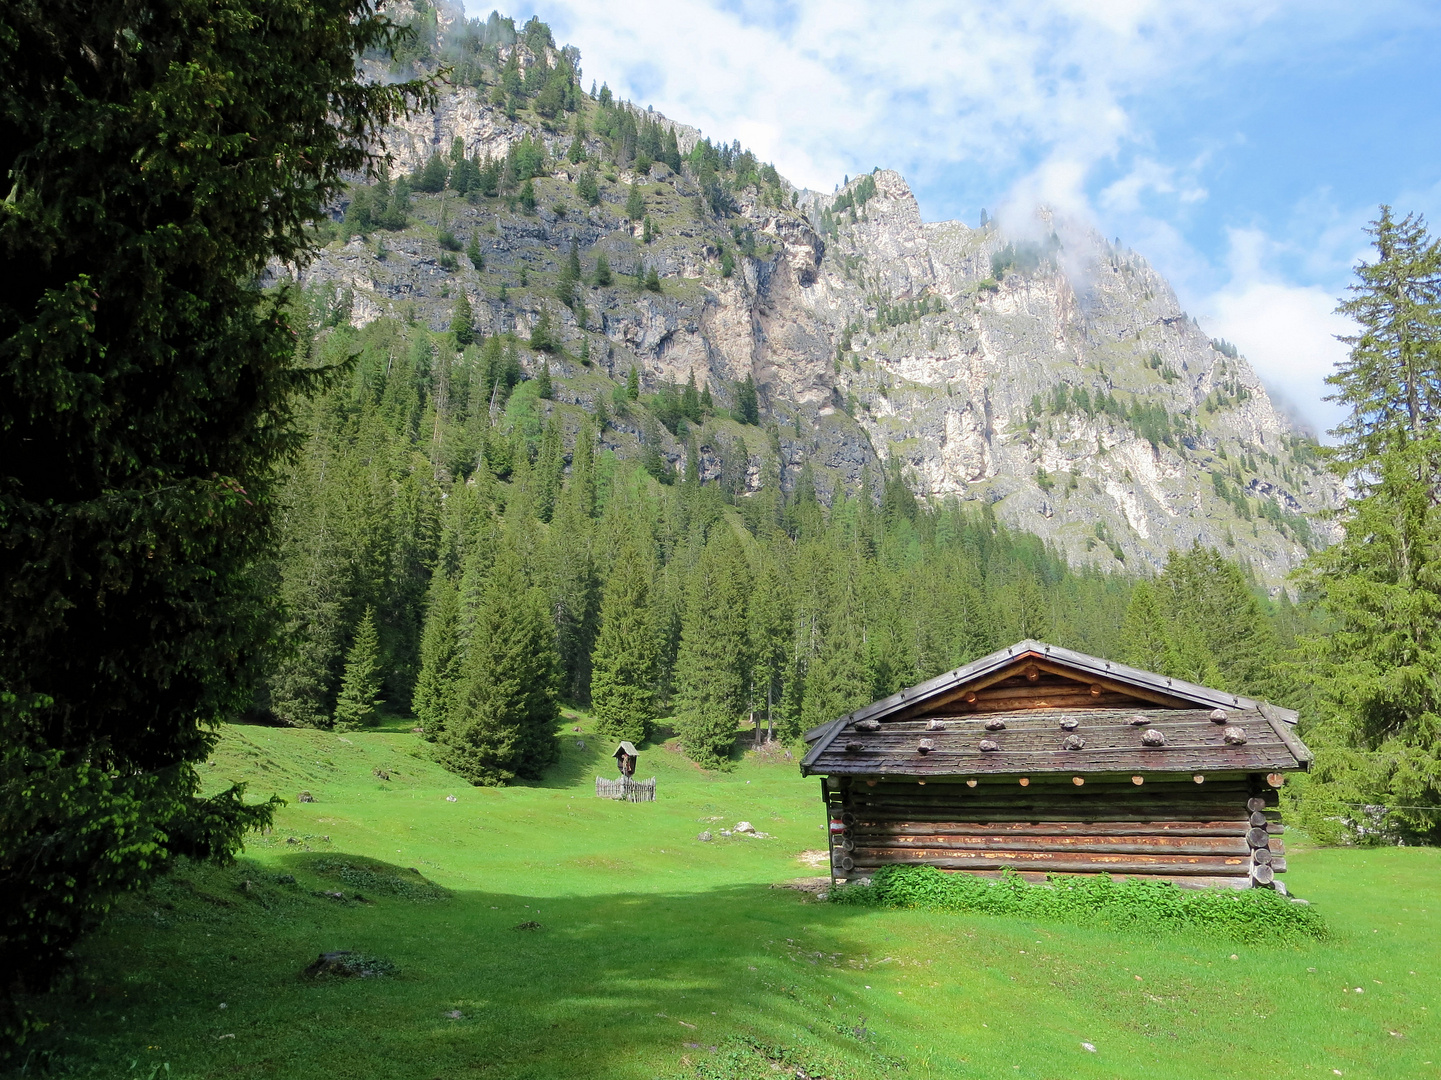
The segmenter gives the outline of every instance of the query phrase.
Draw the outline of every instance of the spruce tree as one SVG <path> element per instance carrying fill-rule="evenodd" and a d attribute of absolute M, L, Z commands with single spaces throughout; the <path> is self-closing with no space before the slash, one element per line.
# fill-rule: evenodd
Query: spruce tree
<path fill-rule="evenodd" d="M 626 395 L 630 401 L 637 401 L 639 397 L 639 380 L 637 368 L 633 364 L 629 370 L 626 383 Z"/>
<path fill-rule="evenodd" d="M 676 685 L 677 726 L 686 755 L 706 768 L 727 768 L 739 718 L 745 712 L 748 660 L 746 645 L 746 603 L 750 576 L 743 553 L 726 522 L 718 523 L 688 579 L 675 677 Z"/>
<path fill-rule="evenodd" d="M 420 648 L 420 670 L 412 700 L 412 709 L 427 738 L 434 742 L 442 729 L 450 708 L 457 678 L 460 653 L 459 626 L 459 594 L 449 575 L 440 570 L 432 578 Z"/>
<path fill-rule="evenodd" d="M 587 166 L 582 172 L 576 183 L 577 194 L 583 202 L 592 207 L 599 205 L 601 197 L 598 177 L 594 167 Z"/>
<path fill-rule="evenodd" d="M 682 392 L 680 410 L 684 417 L 694 423 L 700 423 L 702 419 L 700 396 L 695 383 L 694 373 L 693 369 L 689 372 L 687 384 Z"/>
<path fill-rule="evenodd" d="M 1398 222 L 1387 205 L 1368 229 L 1378 256 L 1373 263 L 1361 262 L 1356 268 L 1357 282 L 1348 288 L 1352 295 L 1336 309 L 1361 324 L 1360 334 L 1341 338 L 1352 348 L 1327 382 L 1339 389 L 1329 399 L 1349 408 L 1349 414 L 1333 433 L 1341 442 L 1334 453 L 1346 476 L 1364 478 L 1385 452 L 1432 431 L 1441 417 L 1441 240 L 1429 237 L 1423 217 L 1411 213 Z"/>
<path fill-rule="evenodd" d="M 596 287 L 608 287 L 613 281 L 610 265 L 603 251 L 597 257 L 596 267 L 593 280 Z"/>
<path fill-rule="evenodd" d="M 484 270 L 484 258 L 479 243 L 477 232 L 472 232 L 467 245 L 466 252 L 467 257 L 476 271 Z"/>
<path fill-rule="evenodd" d="M 759 419 L 758 394 L 752 374 L 748 372 L 745 379 L 737 389 L 736 398 L 736 408 L 737 418 L 742 424 L 758 425 Z"/>
<path fill-rule="evenodd" d="M 473 314 L 471 305 L 466 292 L 463 288 L 458 290 L 458 296 L 452 310 L 452 316 L 449 329 L 456 345 L 461 348 L 474 342 Z"/>
<path fill-rule="evenodd" d="M 352 730 L 372 722 L 380 699 L 381 680 L 379 640 L 372 607 L 367 607 L 346 657 L 344 675 L 336 705 L 334 721 L 336 730 Z"/>
<path fill-rule="evenodd" d="M 591 658 L 591 699 L 599 733 L 639 744 L 646 739 L 655 713 L 654 696 L 656 675 L 657 629 L 650 606 L 652 566 L 644 548 L 636 541 L 627 541 L 619 552 L 605 584 L 601 602 L 599 631 Z"/>
<path fill-rule="evenodd" d="M 537 351 L 554 352 L 559 344 L 557 334 L 547 309 L 543 307 L 533 325 L 529 340 L 530 348 Z"/>
<path fill-rule="evenodd" d="M 532 179 L 526 178 L 519 192 L 519 202 L 525 214 L 533 214 L 537 204 L 537 197 Z"/>
<path fill-rule="evenodd" d="M 537 396 L 544 400 L 554 399 L 554 390 L 548 357 L 543 362 L 542 369 L 536 381 L 537 385 Z"/>
<path fill-rule="evenodd" d="M 625 216 L 633 223 L 640 221 L 645 216 L 645 201 L 637 183 L 633 180 L 629 187 L 625 209 Z"/>
<path fill-rule="evenodd" d="M 662 291 L 662 284 L 656 268 L 652 265 L 647 272 L 644 279 L 644 288 L 649 291 L 658 293 Z"/>
<path fill-rule="evenodd" d="M 543 594 L 526 581 L 515 537 L 509 534 L 500 546 L 483 591 L 483 597 L 468 637 L 455 699 L 437 743 L 436 758 L 443 766 L 477 785 L 499 785 L 518 778 L 537 779 L 560 756 L 555 731 L 559 715 L 556 698 L 556 660 L 554 636 Z"/>

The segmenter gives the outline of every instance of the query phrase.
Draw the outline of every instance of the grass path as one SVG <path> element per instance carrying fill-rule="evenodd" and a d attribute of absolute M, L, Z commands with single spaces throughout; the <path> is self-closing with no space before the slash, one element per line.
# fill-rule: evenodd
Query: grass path
<path fill-rule="evenodd" d="M 345 1078 L 762 1077 L 978 1077 L 1441 1077 L 1441 852 L 1432 849 L 1292 850 L 1288 885 L 1320 906 L 1333 931 L 1328 942 L 1266 949 L 1200 936 L 1132 939 L 1110 931 L 1017 920 L 833 907 L 773 884 L 814 872 L 797 855 L 825 844 L 817 781 L 800 779 L 794 760 L 751 756 L 731 775 L 703 774 L 670 749 L 646 748 L 637 776 L 659 778 L 656 804 L 618 804 L 593 798 L 593 775 L 611 775 L 610 748 L 566 722 L 564 762 L 544 785 L 474 790 L 429 762 L 420 739 L 400 730 L 337 734 L 231 726 L 206 774 L 212 789 L 239 778 L 289 799 L 273 834 L 258 839 L 235 868 L 188 870 L 126 905 L 85 947 L 76 986 L 41 1003 L 52 1023 L 34 1047 L 56 1075 Z M 387 978 L 309 983 L 297 974 L 318 952 L 350 948 L 394 962 L 400 973 Z M 721 838 L 718 831 L 743 819 L 769 838 Z"/>

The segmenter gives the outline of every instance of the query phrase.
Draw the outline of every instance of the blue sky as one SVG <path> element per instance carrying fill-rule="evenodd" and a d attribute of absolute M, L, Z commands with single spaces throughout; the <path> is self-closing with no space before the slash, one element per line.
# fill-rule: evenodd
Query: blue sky
<path fill-rule="evenodd" d="M 822 3 L 748 0 L 561 0 L 507 11 L 520 21 L 535 12 L 552 25 L 558 40 L 579 46 L 585 76 L 719 138 L 739 138 L 797 183 L 823 190 L 876 165 L 898 169 L 910 180 L 926 220 L 957 218 L 975 224 L 982 208 L 1019 218 L 1041 201 L 1089 222 L 1149 258 L 1173 282 L 1183 305 L 1212 333 L 1235 341 L 1268 383 L 1304 418 L 1323 430 L 1336 422 L 1322 380 L 1344 349 L 1332 337 L 1348 328 L 1332 311 L 1366 246 L 1364 226 L 1382 201 L 1441 220 L 1441 4 L 1390 0 L 1357 3 L 1214 0 L 1037 0 L 1031 2 Z M 469 14 L 485 16 L 492 5 L 470 4 Z"/>

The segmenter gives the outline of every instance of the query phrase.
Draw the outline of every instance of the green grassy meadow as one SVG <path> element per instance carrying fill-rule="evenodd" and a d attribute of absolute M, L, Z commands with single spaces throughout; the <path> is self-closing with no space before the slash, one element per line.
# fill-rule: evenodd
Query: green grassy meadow
<path fill-rule="evenodd" d="M 1329 941 L 1262 948 L 1204 936 L 1134 937 L 1108 930 L 1009 919 L 835 906 L 776 884 L 822 872 L 800 858 L 826 842 L 818 786 L 781 755 L 748 755 L 732 774 L 705 774 L 668 746 L 644 749 L 637 777 L 658 776 L 658 802 L 626 805 L 593 798 L 593 776 L 613 776 L 609 743 L 590 737 L 584 719 L 567 714 L 564 761 L 542 785 L 476 790 L 429 762 L 426 743 L 403 729 L 337 733 L 230 726 L 206 772 L 211 789 L 244 778 L 256 796 L 274 791 L 289 800 L 270 835 L 255 838 L 233 868 L 189 868 L 123 906 L 83 947 L 75 981 L 37 1006 L 50 1023 L 19 1063 L 27 1075 L 346 1078 L 959 1077 L 1441 1077 L 1441 851 L 1309 849 L 1291 837 L 1287 885 L 1319 907 L 1332 930 Z M 299 973 L 320 951 L 351 949 L 394 963 L 394 976 L 307 981 Z M 769 838 L 719 837 L 744 819 Z"/>

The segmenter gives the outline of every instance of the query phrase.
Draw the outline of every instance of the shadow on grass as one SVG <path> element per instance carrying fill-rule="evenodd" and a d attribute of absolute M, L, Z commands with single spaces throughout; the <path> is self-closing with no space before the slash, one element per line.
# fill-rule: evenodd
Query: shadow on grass
<path fill-rule="evenodd" d="M 362 856 L 297 854 L 283 859 L 283 870 L 244 860 L 227 869 L 189 865 L 146 895 L 130 898 L 83 948 L 80 971 L 71 988 L 34 1003 L 50 1027 L 31 1049 L 48 1056 L 55 1075 L 99 1075 L 118 1061 L 169 1062 L 171 1076 L 445 1077 L 459 1075 L 522 1077 L 696 1075 L 684 1059 L 721 1061 L 738 1034 L 766 1047 L 786 1047 L 816 1075 L 841 1067 L 850 1075 L 870 1075 L 887 1061 L 870 1034 L 855 1035 L 857 1009 L 825 975 L 844 960 L 843 926 L 861 913 L 805 902 L 794 893 L 754 885 L 662 894 L 625 892 L 575 898 L 438 890 L 414 870 Z M 318 954 L 345 948 L 395 964 L 395 977 L 314 981 L 299 974 Z"/>

